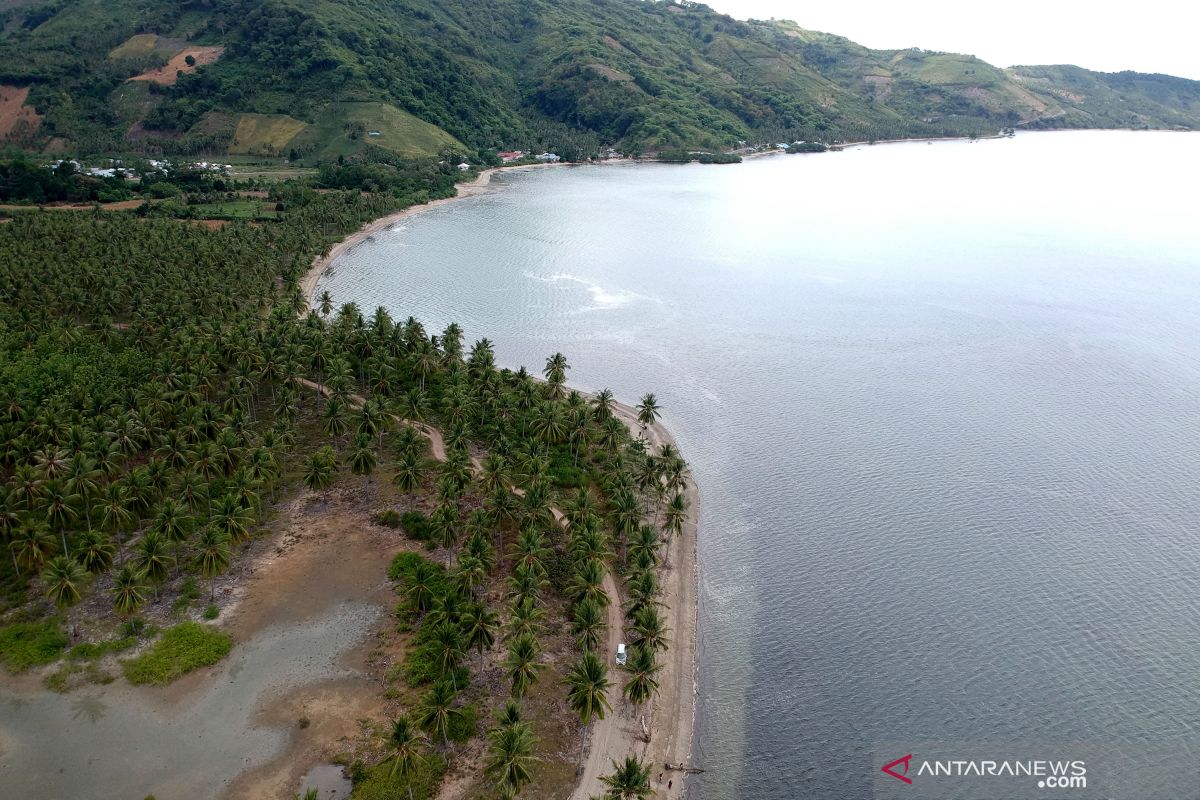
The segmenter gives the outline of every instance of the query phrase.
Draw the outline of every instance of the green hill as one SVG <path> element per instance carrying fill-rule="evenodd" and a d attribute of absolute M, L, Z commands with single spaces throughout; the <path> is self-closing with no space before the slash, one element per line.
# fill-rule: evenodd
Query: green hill
<path fill-rule="evenodd" d="M 611 144 L 632 152 L 686 146 L 721 148 L 740 141 L 835 140 L 991 133 L 1002 127 L 1200 127 L 1200 82 L 1136 73 L 1101 74 L 1073 67 L 996 68 L 972 56 L 919 50 L 877 51 L 785 21 L 737 21 L 699 4 L 641 0 L 230 0 L 33 0 L 0 6 L 0 88 L 10 100 L 0 114 L 22 119 L 7 140 L 24 148 L 98 152 L 287 154 L 316 162 L 376 147 L 407 157 L 435 154 L 448 147 L 554 149 L 568 157 L 579 157 Z"/>

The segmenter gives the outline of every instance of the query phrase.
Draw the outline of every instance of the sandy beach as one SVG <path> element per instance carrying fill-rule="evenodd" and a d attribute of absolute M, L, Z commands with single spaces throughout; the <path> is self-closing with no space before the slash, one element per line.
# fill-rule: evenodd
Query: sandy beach
<path fill-rule="evenodd" d="M 687 773 L 668 769 L 666 765 L 690 765 L 696 705 L 696 652 L 698 617 L 698 574 L 697 539 L 699 512 L 699 494 L 689 471 L 685 491 L 690 511 L 680 536 L 672 538 L 664 565 L 660 570 L 664 614 L 671 641 L 659 676 L 660 686 L 643 721 L 621 695 L 621 676 L 609 673 L 614 686 L 610 691 L 612 710 L 604 720 L 593 723 L 583 774 L 571 798 L 584 800 L 600 793 L 606 788 L 599 778 L 611 772 L 612 762 L 633 754 L 650 764 L 655 796 L 662 798 L 683 798 Z M 509 169 L 529 169 L 556 165 L 493 168 L 482 172 L 473 182 L 459 186 L 459 195 L 414 207 L 374 221 L 334 246 L 326 256 L 316 260 L 301 283 L 307 299 L 312 304 L 318 279 L 336 258 L 355 245 L 407 217 L 436 206 L 487 191 L 493 173 Z M 646 440 L 657 449 L 668 443 L 678 448 L 669 431 L 659 422 L 645 430 Z M 634 408 L 616 403 L 617 412 L 635 436 L 642 432 Z M 610 644 L 624 639 L 618 625 L 610 625 Z M 618 592 L 615 581 L 605 581 L 610 593 Z M 642 722 L 650 732 L 650 742 L 645 741 Z"/>
<path fill-rule="evenodd" d="M 618 685 L 610 694 L 613 710 L 606 719 L 595 724 L 584 771 L 572 799 L 583 800 L 601 794 L 606 788 L 599 778 L 611 772 L 613 761 L 634 754 L 651 765 L 652 783 L 656 798 L 680 798 L 684 796 L 687 773 L 666 768 L 668 764 L 693 766 L 691 760 L 697 693 L 696 670 L 696 651 L 698 620 L 698 577 L 697 534 L 700 509 L 698 491 L 689 470 L 685 494 L 690 510 L 680 536 L 671 538 L 665 563 L 660 569 L 664 622 L 670 632 L 670 646 L 659 674 L 660 686 L 644 722 L 651 735 L 649 743 L 643 738 L 643 721 L 635 713 L 635 709 L 622 698 Z M 679 450 L 669 431 L 660 422 L 646 428 L 644 434 L 649 444 L 658 450 L 667 443 Z M 615 410 L 635 436 L 642 431 L 635 409 L 618 403 Z"/>

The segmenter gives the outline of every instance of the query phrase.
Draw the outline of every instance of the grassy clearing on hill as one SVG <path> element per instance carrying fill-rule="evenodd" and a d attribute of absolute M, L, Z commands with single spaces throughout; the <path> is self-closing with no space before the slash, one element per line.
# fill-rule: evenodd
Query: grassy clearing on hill
<path fill-rule="evenodd" d="M 229 153 L 248 154 L 275 155 L 285 152 L 289 143 L 307 127 L 305 123 L 285 115 L 243 114 L 238 118 L 232 141 L 229 147 Z"/>
<path fill-rule="evenodd" d="M 184 48 L 187 43 L 182 39 L 164 37 L 151 33 L 141 33 L 132 36 L 116 48 L 109 52 L 108 57 L 114 60 L 137 58 L 158 54 L 164 57 L 168 57 Z"/>
<path fill-rule="evenodd" d="M 330 160 L 356 152 L 369 145 L 385 148 L 407 158 L 434 157 L 445 147 L 465 148 L 458 140 L 443 130 L 391 105 L 383 103 L 349 102 L 332 104 L 318 114 L 316 121 L 293 140 L 292 145 L 303 152 L 315 152 L 320 160 Z"/>

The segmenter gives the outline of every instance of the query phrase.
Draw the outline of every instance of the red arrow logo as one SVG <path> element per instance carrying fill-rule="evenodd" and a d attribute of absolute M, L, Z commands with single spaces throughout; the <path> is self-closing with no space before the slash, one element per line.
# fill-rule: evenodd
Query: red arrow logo
<path fill-rule="evenodd" d="M 912 780 L 906 777 L 913 755 L 911 753 L 887 764 L 881 768 L 881 771 L 907 784 L 913 784 Z M 902 772 L 896 772 L 892 770 L 899 765 L 903 765 Z"/>

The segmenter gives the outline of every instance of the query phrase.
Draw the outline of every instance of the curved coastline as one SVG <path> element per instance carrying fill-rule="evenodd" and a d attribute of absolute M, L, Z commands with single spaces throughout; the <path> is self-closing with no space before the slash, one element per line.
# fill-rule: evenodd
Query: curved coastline
<path fill-rule="evenodd" d="M 648 724 L 652 736 L 647 743 L 642 732 L 642 723 L 623 700 L 613 706 L 606 737 L 592 736 L 583 774 L 571 797 L 583 800 L 604 789 L 598 778 L 609 771 L 611 761 L 634 753 L 650 764 L 656 797 L 681 798 L 685 795 L 686 771 L 666 771 L 667 764 L 691 766 L 694 736 L 697 692 L 697 648 L 699 569 L 697 541 L 699 517 L 699 494 L 691 469 L 687 470 L 685 495 L 690 509 L 681 534 L 669 541 L 662 596 L 667 609 L 666 625 L 673 635 L 670 654 L 660 674 L 660 691 L 655 695 Z M 559 164 L 491 168 L 483 171 L 474 181 L 459 186 L 457 195 L 409 208 L 374 221 L 334 245 L 327 255 L 316 258 L 300 283 L 309 306 L 314 304 L 318 280 L 340 256 L 365 240 L 405 218 L 440 205 L 487 192 L 493 174 L 501 171 L 544 168 Z M 679 449 L 672 434 L 660 421 L 646 428 L 645 439 L 657 448 L 667 444 Z M 633 434 L 641 432 L 635 408 L 618 402 L 613 406 Z M 664 776 L 661 783 L 655 779 L 660 772 Z"/>

